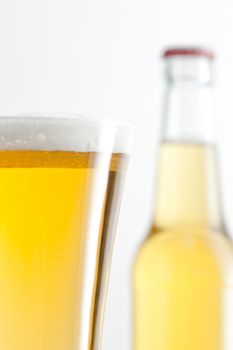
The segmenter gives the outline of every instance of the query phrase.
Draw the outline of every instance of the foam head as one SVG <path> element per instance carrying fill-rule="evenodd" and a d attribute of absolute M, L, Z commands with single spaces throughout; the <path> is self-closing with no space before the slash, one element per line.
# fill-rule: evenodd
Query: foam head
<path fill-rule="evenodd" d="M 84 152 L 101 152 L 130 153 L 134 132 L 134 128 L 126 124 L 109 121 L 104 121 L 94 118 L 71 114 L 35 114 L 9 116 L 5 117 L 0 117 L 0 150 L 58 150 Z"/>

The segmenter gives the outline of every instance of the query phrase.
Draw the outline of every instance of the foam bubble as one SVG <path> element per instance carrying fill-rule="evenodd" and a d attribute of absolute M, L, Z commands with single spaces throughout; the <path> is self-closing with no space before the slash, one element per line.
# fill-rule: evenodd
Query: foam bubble
<path fill-rule="evenodd" d="M 86 152 L 99 152 L 103 151 L 129 153 L 130 151 L 134 134 L 134 129 L 127 124 L 110 121 L 104 121 L 91 117 L 86 117 L 73 114 L 55 113 L 51 114 L 45 113 L 33 113 L 24 115 L 6 116 L 0 117 L 0 150 L 56 150 Z"/>

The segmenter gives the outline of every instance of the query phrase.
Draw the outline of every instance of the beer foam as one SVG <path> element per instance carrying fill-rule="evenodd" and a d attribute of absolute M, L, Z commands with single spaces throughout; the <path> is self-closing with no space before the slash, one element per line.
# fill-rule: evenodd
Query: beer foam
<path fill-rule="evenodd" d="M 124 123 L 106 120 L 100 120 L 96 118 L 79 115 L 63 113 L 31 113 L 29 114 L 22 114 L 11 116 L 4 116 L 0 117 L 0 150 L 46 150 L 50 151 L 54 150 L 84 152 L 99 152 L 130 153 L 134 132 L 134 128 L 128 124 Z"/>

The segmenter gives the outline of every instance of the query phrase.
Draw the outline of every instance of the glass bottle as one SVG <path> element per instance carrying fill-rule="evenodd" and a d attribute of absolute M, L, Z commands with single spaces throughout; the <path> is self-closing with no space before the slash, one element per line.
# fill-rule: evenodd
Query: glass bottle
<path fill-rule="evenodd" d="M 222 215 L 217 157 L 213 117 L 213 98 L 212 94 L 214 54 L 209 50 L 197 48 L 175 48 L 165 51 L 164 56 L 166 89 L 165 87 L 163 126 L 159 157 L 156 209 L 148 235 L 138 251 L 135 262 L 133 279 L 134 287 L 134 350 L 228 350 L 233 349 L 233 255 L 232 244 L 226 231 Z"/>

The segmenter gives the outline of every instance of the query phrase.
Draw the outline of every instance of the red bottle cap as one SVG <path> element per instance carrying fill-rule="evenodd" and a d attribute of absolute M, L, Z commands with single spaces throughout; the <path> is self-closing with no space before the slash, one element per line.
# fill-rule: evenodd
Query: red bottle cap
<path fill-rule="evenodd" d="M 166 58 L 176 56 L 188 56 L 205 57 L 211 60 L 213 60 L 215 57 L 214 52 L 210 50 L 205 48 L 195 47 L 173 47 L 175 48 L 170 48 L 164 51 L 163 55 L 163 58 Z"/>

